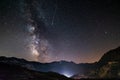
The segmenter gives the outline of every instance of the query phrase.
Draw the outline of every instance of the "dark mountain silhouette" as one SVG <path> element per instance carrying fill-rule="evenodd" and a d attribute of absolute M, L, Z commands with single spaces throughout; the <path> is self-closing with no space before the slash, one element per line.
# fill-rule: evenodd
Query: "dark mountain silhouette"
<path fill-rule="evenodd" d="M 21 74 L 25 69 L 25 73 L 27 70 L 29 74 L 29 71 L 31 75 L 34 75 L 34 72 L 41 75 L 44 74 L 48 74 L 48 72 L 55 72 L 60 74 L 64 74 L 65 72 L 69 73 L 72 78 L 120 78 L 120 68 L 119 70 L 120 64 L 120 47 L 117 48 L 112 50 L 111 50 L 103 55 L 99 61 L 94 63 L 85 63 L 77 64 L 73 62 L 61 61 L 49 63 L 41 63 L 37 62 L 27 61 L 23 59 L 20 59 L 12 57 L 3 57 L 5 56 L 0 57 L 0 69 L 3 70 L 9 71 L 8 67 L 7 66 L 6 69 L 1 69 L 1 68 L 2 64 L 4 64 L 4 66 L 11 65 L 11 66 L 15 66 L 15 68 L 10 67 L 14 70 L 13 71 L 19 70 L 21 71 L 17 71 L 20 72 L 15 74 L 20 75 L 21 75 Z M 28 75 L 24 73 L 24 75 L 25 75 L 27 76 Z M 17 67 L 20 68 L 20 69 L 17 69 Z M 57 75 L 59 74 L 55 74 L 53 75 Z M 46 80 L 48 79 L 44 79 L 42 80 Z M 2 67 L 2 68 L 6 68 L 4 67 Z M 35 77 L 37 77 L 36 74 Z M 8 74 L 11 75 L 13 74 Z M 21 68 L 22 70 L 20 70 Z M 0 76 L 1 78 L 1 74 Z M 39 75 L 38 76 L 39 78 Z"/>
<path fill-rule="evenodd" d="M 120 47 L 117 48 L 112 50 L 111 50 L 102 56 L 102 57 L 99 61 L 98 63 L 100 66 L 97 71 L 98 74 L 97 75 L 98 77 L 103 78 L 120 78 Z"/>
<path fill-rule="evenodd" d="M 120 47 L 117 48 L 109 51 L 107 53 L 103 55 L 101 59 L 100 58 L 99 63 L 104 65 L 105 64 L 109 62 L 114 62 L 112 61 L 117 62 L 119 62 L 120 64 Z"/>
<path fill-rule="evenodd" d="M 97 79 L 99 78 L 102 79 L 100 78 L 105 79 L 114 79 L 112 80 L 117 79 L 117 80 L 120 79 L 120 47 L 117 48 L 112 50 L 111 50 L 104 54 L 98 62 L 92 64 L 93 68 L 92 67 L 89 71 L 86 67 L 87 72 L 86 70 L 87 73 L 83 73 L 83 74 L 80 73 L 73 76 L 75 78 L 93 78 L 91 79 L 96 78 L 94 79 L 98 78 Z"/>
<path fill-rule="evenodd" d="M 32 70 L 30 70 L 26 68 L 21 67 L 17 65 L 15 65 L 11 64 L 13 65 L 4 63 L 1 62 L 0 65 L 0 80 L 73 80 L 71 79 L 70 79 L 64 76 L 57 73 L 51 72 L 45 72 L 47 73 L 43 72 L 39 72 Z"/>
<path fill-rule="evenodd" d="M 24 67 L 31 70 L 43 72 L 49 72 L 50 71 L 55 72 L 60 74 L 64 74 L 65 72 L 70 73 L 70 76 L 75 75 L 73 74 L 82 73 L 80 74 L 86 73 L 90 70 L 95 68 L 96 65 L 92 64 L 85 63 L 79 64 L 77 64 L 73 62 L 61 61 L 49 63 L 42 63 L 36 62 L 26 61 L 26 60 L 13 57 L 7 57 L 1 56 L 0 58 L 0 62 L 1 62 L 14 65 L 18 65 L 19 66 Z"/>

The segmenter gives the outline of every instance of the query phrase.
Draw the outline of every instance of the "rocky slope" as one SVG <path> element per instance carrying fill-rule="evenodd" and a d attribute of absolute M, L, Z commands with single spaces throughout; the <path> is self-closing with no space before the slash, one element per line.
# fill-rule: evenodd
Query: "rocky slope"
<path fill-rule="evenodd" d="M 120 47 L 117 48 L 112 50 L 111 50 L 104 54 L 99 61 L 91 65 L 97 65 L 92 68 L 86 73 L 74 75 L 73 78 L 78 78 L 76 79 L 83 78 L 93 78 L 91 79 L 97 78 L 98 80 L 98 78 L 102 79 L 100 78 L 105 79 L 120 79 Z"/>
<path fill-rule="evenodd" d="M 103 56 L 98 63 L 98 64 L 102 65 L 98 70 L 98 75 L 97 73 L 98 77 L 103 78 L 120 78 L 120 47 L 118 47 L 118 48 L 111 50 L 105 54 Z"/>

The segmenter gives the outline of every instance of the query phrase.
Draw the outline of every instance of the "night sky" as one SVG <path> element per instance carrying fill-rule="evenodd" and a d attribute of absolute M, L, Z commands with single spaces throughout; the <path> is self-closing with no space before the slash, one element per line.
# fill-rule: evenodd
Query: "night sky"
<path fill-rule="evenodd" d="M 0 56 L 6 56 L 13 57 L 24 58 L 31 61 L 32 60 L 42 62 L 48 62 L 64 60 L 68 61 L 72 61 L 78 63 L 89 63 L 94 62 L 99 60 L 103 54 L 109 50 L 117 47 L 120 46 L 120 3 L 116 0 L 0 0 Z"/>

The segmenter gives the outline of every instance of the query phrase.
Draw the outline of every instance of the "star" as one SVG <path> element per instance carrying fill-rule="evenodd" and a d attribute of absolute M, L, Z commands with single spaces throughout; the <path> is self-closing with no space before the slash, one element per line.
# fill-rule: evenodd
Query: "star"
<path fill-rule="evenodd" d="M 105 31 L 104 34 L 107 35 L 108 33 L 109 32 Z"/>

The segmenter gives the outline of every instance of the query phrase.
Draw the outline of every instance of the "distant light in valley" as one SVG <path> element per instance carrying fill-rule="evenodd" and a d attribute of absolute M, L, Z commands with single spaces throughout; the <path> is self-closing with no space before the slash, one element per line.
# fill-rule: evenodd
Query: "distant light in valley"
<path fill-rule="evenodd" d="M 62 74 L 67 77 L 69 78 L 74 75 L 71 74 L 73 73 L 67 72 L 63 72 Z"/>

